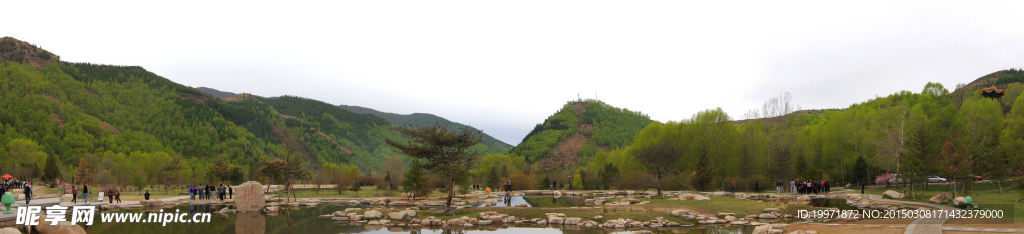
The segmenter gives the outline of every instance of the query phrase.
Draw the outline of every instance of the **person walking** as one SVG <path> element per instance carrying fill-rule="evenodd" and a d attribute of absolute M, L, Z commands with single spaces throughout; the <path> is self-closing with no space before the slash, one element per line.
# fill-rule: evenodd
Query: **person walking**
<path fill-rule="evenodd" d="M 147 189 L 144 195 L 144 199 L 147 200 L 151 199 L 150 198 L 150 194 Z"/>
<path fill-rule="evenodd" d="M 227 186 L 228 191 L 229 199 L 233 199 L 233 190 L 231 186 Z"/>
<path fill-rule="evenodd" d="M 108 198 L 108 201 L 111 205 L 114 201 L 114 193 L 113 189 L 108 189 L 107 194 L 106 194 Z"/>
<path fill-rule="evenodd" d="M 85 203 L 88 204 L 90 203 L 89 198 L 89 191 L 87 185 L 88 184 L 83 183 L 83 192 L 82 190 L 84 201 L 85 199 Z"/>
<path fill-rule="evenodd" d="M 195 200 L 195 189 L 194 185 L 190 185 L 189 190 L 190 196 L 190 200 Z"/>
<path fill-rule="evenodd" d="M 72 187 L 72 194 L 73 196 L 72 201 L 74 203 L 72 204 L 77 203 L 78 192 L 76 188 L 74 187 Z"/>
<path fill-rule="evenodd" d="M 25 196 L 26 204 L 27 205 L 28 205 L 32 197 L 32 190 L 31 186 L 25 186 L 23 192 Z"/>
<path fill-rule="evenodd" d="M 796 193 L 796 184 L 795 180 L 791 180 L 790 183 L 790 193 L 795 195 Z"/>
<path fill-rule="evenodd" d="M 776 185 L 777 193 L 781 193 L 782 184 L 781 179 L 779 179 L 776 181 Z"/>
<path fill-rule="evenodd" d="M 121 203 L 122 201 L 120 200 L 120 196 L 121 194 L 119 190 L 115 190 L 114 192 L 115 192 L 114 196 L 117 202 L 117 203 Z"/>
<path fill-rule="evenodd" d="M 552 182 L 552 190 L 556 190 L 558 188 L 557 185 L 557 179 L 553 179 Z"/>
<path fill-rule="evenodd" d="M 862 191 L 862 195 L 864 194 L 865 190 L 865 183 L 863 182 L 861 182 Z"/>
<path fill-rule="evenodd" d="M 217 193 L 220 200 L 223 201 L 225 196 L 226 190 L 226 189 L 223 184 L 219 184 L 221 185 L 217 188 Z"/>
<path fill-rule="evenodd" d="M 760 193 L 759 182 L 760 181 L 755 181 L 755 187 L 754 192 L 756 193 Z"/>
<path fill-rule="evenodd" d="M 507 192 L 511 193 L 511 183 L 512 183 L 510 179 L 510 177 L 506 177 L 506 185 L 505 183 L 506 189 L 505 187 L 506 191 Z"/>
<path fill-rule="evenodd" d="M 205 189 L 205 196 L 207 200 L 212 200 L 212 198 L 210 196 L 213 190 L 211 185 L 207 184 L 206 188 Z"/>

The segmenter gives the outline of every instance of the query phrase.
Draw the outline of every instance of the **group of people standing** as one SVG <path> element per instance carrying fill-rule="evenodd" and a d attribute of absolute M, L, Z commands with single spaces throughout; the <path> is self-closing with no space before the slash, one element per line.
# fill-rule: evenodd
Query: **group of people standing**
<path fill-rule="evenodd" d="M 0 186 L 8 190 L 13 189 L 21 189 L 31 184 L 31 182 L 29 181 L 22 181 L 15 179 L 3 179 L 2 183 L 0 183 Z"/>
<path fill-rule="evenodd" d="M 15 189 L 23 189 L 23 194 L 25 194 L 26 204 L 29 203 L 33 194 L 32 190 L 31 181 L 22 182 L 18 181 L 8 181 L 0 184 L 0 195 L 5 194 L 7 191 Z"/>
<path fill-rule="evenodd" d="M 802 182 L 798 179 L 796 179 L 790 182 L 791 192 L 795 194 L 811 194 L 826 193 L 830 193 L 830 189 L 831 185 L 829 180 L 806 180 Z"/>
<path fill-rule="evenodd" d="M 218 186 L 214 186 L 208 184 L 204 186 L 190 185 L 189 190 L 191 200 L 195 200 L 197 196 L 199 200 L 208 199 L 218 199 L 222 200 L 227 199 L 232 199 L 233 195 L 233 189 L 229 186 L 225 186 L 223 183 Z M 217 198 L 211 197 L 211 193 L 215 194 Z"/>

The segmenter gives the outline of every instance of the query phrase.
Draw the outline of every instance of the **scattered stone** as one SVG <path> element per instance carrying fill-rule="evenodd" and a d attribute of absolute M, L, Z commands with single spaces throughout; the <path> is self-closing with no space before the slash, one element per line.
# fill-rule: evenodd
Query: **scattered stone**
<path fill-rule="evenodd" d="M 772 225 L 768 224 L 765 224 L 755 227 L 754 230 L 750 233 L 755 234 L 769 234 L 772 229 L 773 229 Z"/>
<path fill-rule="evenodd" d="M 778 219 L 779 217 L 777 215 L 769 214 L 761 214 L 757 217 L 760 219 Z"/>
<path fill-rule="evenodd" d="M 402 212 L 395 212 L 391 213 L 388 213 L 388 217 L 393 220 L 401 220 L 406 218 L 406 213 Z"/>
<path fill-rule="evenodd" d="M 966 198 L 962 197 L 957 197 L 953 199 L 953 204 L 958 207 L 963 206 L 965 204 L 966 200 Z"/>
<path fill-rule="evenodd" d="M 887 190 L 887 191 L 883 193 L 883 197 L 887 197 L 895 199 L 900 199 L 905 197 L 905 195 L 901 193 L 891 190 Z"/>
<path fill-rule="evenodd" d="M 381 212 L 373 210 L 369 210 L 371 211 L 366 211 L 363 215 L 365 218 L 370 219 L 378 219 L 384 216 L 383 215 Z"/>
<path fill-rule="evenodd" d="M 162 201 L 152 200 L 142 200 L 144 201 L 140 201 L 140 205 L 144 206 L 145 207 L 156 207 L 163 206 L 163 202 Z"/>

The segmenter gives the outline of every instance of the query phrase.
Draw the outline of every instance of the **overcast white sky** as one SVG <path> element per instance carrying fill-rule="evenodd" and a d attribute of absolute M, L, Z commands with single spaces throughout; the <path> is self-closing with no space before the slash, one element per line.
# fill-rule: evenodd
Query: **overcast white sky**
<path fill-rule="evenodd" d="M 0 34 L 39 45 L 67 61 L 140 66 L 181 84 L 264 96 L 297 95 L 336 104 L 357 105 L 400 114 L 427 112 L 476 127 L 508 143 L 517 145 L 533 127 L 578 95 L 597 98 L 615 106 L 641 111 L 659 121 L 682 120 L 701 110 L 721 107 L 735 118 L 781 92 L 789 91 L 804 109 L 839 108 L 903 90 L 919 92 L 928 81 L 942 82 L 948 89 L 1001 69 L 1024 67 L 1024 1 L 917 2 L 859 1 L 844 4 L 831 1 L 470 1 L 335 1 L 313 2 L 285 1 L 263 4 L 250 1 L 176 1 L 167 3 L 70 1 L 64 3 L 29 1 L 5 2 Z"/>

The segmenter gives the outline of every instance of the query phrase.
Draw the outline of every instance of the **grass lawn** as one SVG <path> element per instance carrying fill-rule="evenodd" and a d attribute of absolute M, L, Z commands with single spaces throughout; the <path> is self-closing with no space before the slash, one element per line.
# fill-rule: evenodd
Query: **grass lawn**
<path fill-rule="evenodd" d="M 293 189 L 296 198 L 372 198 L 375 193 L 380 193 L 383 197 L 386 193 L 386 190 L 378 190 L 376 186 L 363 186 L 361 191 L 358 192 L 358 197 L 356 192 L 345 190 L 340 193 L 332 186 L 328 187 L 324 187 L 320 189 L 319 193 L 315 193 L 313 189 L 307 188 Z M 446 196 L 448 193 L 442 193 L 436 190 L 430 193 L 429 197 Z M 401 190 L 392 190 L 391 197 L 398 197 L 403 193 Z M 282 191 L 275 191 L 270 193 L 276 195 L 281 198 L 286 194 Z"/>
<path fill-rule="evenodd" d="M 1001 194 L 997 183 L 975 183 L 973 188 L 968 188 L 968 193 L 981 209 L 1000 209 L 1009 212 L 1009 206 L 1012 205 L 1012 217 L 1014 222 L 1024 222 L 1024 202 L 1017 202 L 1016 200 L 1022 197 L 1021 193 L 1017 190 L 1006 188 L 1011 184 L 1008 182 L 1003 182 L 1003 190 Z M 924 195 L 921 195 L 921 190 L 920 186 L 915 185 L 914 194 L 916 198 L 910 199 L 909 188 L 905 198 L 896 200 L 901 200 L 928 203 L 931 197 L 940 193 L 945 192 L 952 196 L 951 189 L 949 185 L 930 185 L 924 191 Z M 883 188 L 867 189 L 864 193 L 880 195 L 887 190 L 893 190 L 898 192 L 903 188 L 897 187 Z M 953 206 L 952 201 L 938 205 Z M 1007 213 L 1003 216 L 1008 218 L 1011 214 Z M 965 197 L 959 193 L 959 188 L 957 196 Z M 950 201 L 954 198 L 950 197 Z"/>

